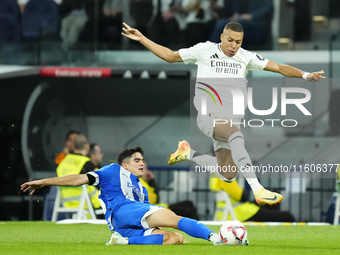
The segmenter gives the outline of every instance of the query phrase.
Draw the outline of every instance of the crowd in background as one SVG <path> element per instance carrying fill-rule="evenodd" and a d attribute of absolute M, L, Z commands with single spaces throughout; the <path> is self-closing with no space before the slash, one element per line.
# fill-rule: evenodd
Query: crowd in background
<path fill-rule="evenodd" d="M 58 177 L 73 174 L 83 174 L 100 169 L 103 157 L 103 154 L 99 145 L 95 143 L 91 143 L 84 135 L 77 131 L 71 130 L 66 135 L 64 144 L 64 148 L 55 158 L 56 170 Z M 255 201 L 249 203 L 246 192 L 238 184 L 236 180 L 232 183 L 227 183 L 213 175 L 210 179 L 210 188 L 212 192 L 223 192 L 230 196 L 234 207 L 237 220 L 244 221 L 248 220 L 253 221 L 269 221 L 294 222 L 295 220 L 292 214 L 287 211 L 280 211 L 278 206 L 275 210 L 268 210 L 268 207 L 259 207 Z M 194 219 L 199 220 L 199 216 L 196 208 L 193 202 L 189 200 L 180 201 L 170 204 L 162 203 L 159 194 L 159 188 L 154 175 L 148 168 L 146 163 L 144 162 L 143 176 L 139 178 L 140 184 L 148 190 L 148 198 L 150 203 L 170 209 L 178 215 Z M 79 199 L 83 189 L 79 188 L 61 188 L 61 193 L 64 200 L 63 207 L 70 208 L 79 208 Z M 92 186 L 87 188 L 93 207 L 97 209 L 101 207 L 98 199 L 99 194 L 97 189 Z M 46 210 L 44 209 L 44 219 L 50 219 L 53 211 L 53 206 Z M 216 207 L 222 210 L 226 205 L 224 201 L 220 201 L 216 199 Z M 222 214 L 217 214 L 218 220 L 224 220 Z M 48 206 L 48 201 L 45 205 Z"/>
<path fill-rule="evenodd" d="M 214 42 L 219 42 L 219 37 L 225 24 L 230 21 L 240 22 L 245 27 L 245 43 L 251 42 L 260 44 L 271 40 L 270 30 L 273 10 L 273 0 L 267 0 L 133 0 L 126 2 L 121 0 L 10 0 L 4 0 L 0 4 L 0 16 L 9 16 L 10 12 L 5 12 L 4 2 L 15 2 L 19 13 L 10 21 L 3 22 L 5 27 L 6 22 L 11 22 L 12 29 L 5 35 L 0 36 L 0 41 L 25 41 L 45 39 L 61 41 L 63 50 L 71 50 L 77 42 L 92 42 L 120 44 L 122 40 L 121 31 L 123 18 L 130 22 L 144 34 L 159 43 L 173 48 L 188 47 L 200 42 L 210 40 Z M 19 23 L 21 36 L 15 35 L 15 28 Z M 39 35 L 33 36 L 33 29 L 39 30 Z"/>

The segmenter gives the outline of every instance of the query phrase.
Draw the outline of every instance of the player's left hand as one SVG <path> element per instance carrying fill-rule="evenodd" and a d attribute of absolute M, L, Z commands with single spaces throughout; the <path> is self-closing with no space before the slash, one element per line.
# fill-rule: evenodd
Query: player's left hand
<path fill-rule="evenodd" d="M 307 80 L 311 82 L 315 82 L 321 79 L 322 79 L 326 78 L 321 74 L 325 74 L 324 73 L 323 69 L 322 71 L 315 72 L 311 73 L 307 76 Z"/>
<path fill-rule="evenodd" d="M 39 180 L 35 181 L 27 182 L 21 185 L 21 191 L 22 189 L 24 193 L 25 192 L 31 189 L 32 189 L 32 192 L 29 194 L 31 195 L 38 189 L 39 189 L 45 186 L 41 180 Z"/>

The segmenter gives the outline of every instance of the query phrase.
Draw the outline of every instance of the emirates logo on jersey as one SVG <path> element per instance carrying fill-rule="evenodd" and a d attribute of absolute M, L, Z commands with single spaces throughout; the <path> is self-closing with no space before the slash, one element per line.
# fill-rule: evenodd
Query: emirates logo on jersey
<path fill-rule="evenodd" d="M 240 63 L 230 62 L 223 60 L 211 60 L 210 63 L 211 63 L 211 67 L 214 68 L 216 73 L 219 74 L 233 74 L 238 75 L 240 70 L 241 68 L 242 70 L 242 66 Z"/>
<path fill-rule="evenodd" d="M 233 68 L 242 69 L 242 65 L 239 63 L 228 62 L 223 60 L 211 60 L 211 67 L 224 67 Z"/>

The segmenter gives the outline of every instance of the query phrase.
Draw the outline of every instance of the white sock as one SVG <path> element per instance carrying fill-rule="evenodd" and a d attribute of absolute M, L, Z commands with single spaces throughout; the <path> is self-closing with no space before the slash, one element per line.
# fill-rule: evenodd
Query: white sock
<path fill-rule="evenodd" d="M 217 161 L 216 157 L 214 157 L 209 155 L 203 154 L 199 154 L 194 157 L 192 156 L 197 152 L 193 152 L 190 160 L 201 166 L 205 166 L 206 167 L 211 166 L 215 166 L 217 165 Z"/>
<path fill-rule="evenodd" d="M 195 155 L 196 151 L 192 149 L 188 155 L 192 155 L 189 157 L 189 159 L 187 155 L 187 159 L 199 165 L 204 167 L 208 167 L 212 166 L 217 167 L 218 163 L 217 164 L 217 159 L 216 157 L 205 154 L 201 154 Z M 214 174 L 215 174 L 221 179 L 224 181 L 228 181 L 228 179 L 227 179 L 217 171 L 215 171 Z M 192 156 L 196 155 L 195 156 L 195 157 Z"/>
<path fill-rule="evenodd" d="M 243 176 L 245 177 L 253 192 L 262 187 L 263 186 L 259 183 L 255 172 L 251 171 L 247 172 L 245 171 L 240 171 L 246 167 L 252 168 L 252 163 L 248 153 L 245 148 L 244 143 L 244 138 L 242 133 L 240 132 L 234 132 L 229 138 L 229 143 L 231 147 L 231 154 L 234 161 L 234 162 Z"/>
<path fill-rule="evenodd" d="M 194 157 L 192 156 L 197 152 L 191 148 L 190 152 L 187 156 L 186 158 L 191 161 L 201 166 L 206 166 L 204 167 L 212 166 L 216 166 L 218 165 L 216 157 L 204 154 L 199 155 Z M 251 173 L 242 173 L 253 191 L 253 192 L 262 187 L 263 186 L 259 183 L 255 173 L 253 172 L 249 172 Z M 237 132 L 237 133 L 234 133 L 231 137 L 235 138 L 234 134 L 240 134 L 242 138 L 243 139 L 239 139 L 243 142 L 243 149 L 246 154 L 248 159 L 249 159 L 249 164 L 252 165 L 251 161 L 247 152 L 244 146 L 244 142 L 242 133 L 241 132 Z M 218 177 L 224 181 L 228 180 L 217 171 L 215 173 Z M 232 152 L 232 156 L 235 163 L 236 161 L 233 155 L 233 151 Z M 238 168 L 239 169 L 240 169 L 240 165 L 236 164 Z M 231 140 L 230 137 L 229 140 Z"/>

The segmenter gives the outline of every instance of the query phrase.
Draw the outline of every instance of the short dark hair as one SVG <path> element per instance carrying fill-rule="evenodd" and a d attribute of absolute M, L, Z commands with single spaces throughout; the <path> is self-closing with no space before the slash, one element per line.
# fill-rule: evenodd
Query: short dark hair
<path fill-rule="evenodd" d="M 78 134 L 76 135 L 82 134 L 78 131 L 74 130 L 70 130 L 66 135 L 66 136 L 65 140 L 69 140 L 68 139 L 71 134 Z"/>
<path fill-rule="evenodd" d="M 236 22 L 229 22 L 229 24 L 228 22 L 224 28 L 224 30 L 230 29 L 235 32 L 244 32 L 243 28 L 241 24 Z"/>
<path fill-rule="evenodd" d="M 74 149 L 77 150 L 82 150 L 89 144 L 88 140 L 84 135 L 80 134 L 76 136 L 74 142 Z"/>
<path fill-rule="evenodd" d="M 142 148 L 138 146 L 137 147 L 129 148 L 127 148 L 121 151 L 118 156 L 117 161 L 119 165 L 122 165 L 123 161 L 128 158 L 131 158 L 134 153 L 139 152 L 142 156 L 144 153 L 144 152 Z"/>

